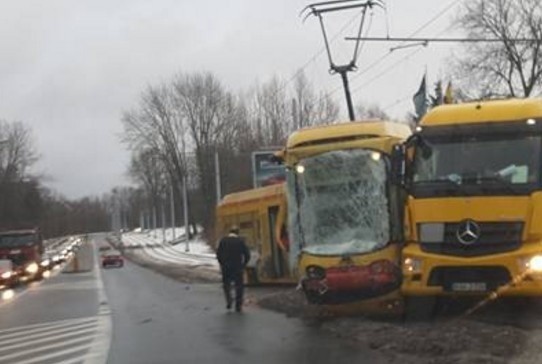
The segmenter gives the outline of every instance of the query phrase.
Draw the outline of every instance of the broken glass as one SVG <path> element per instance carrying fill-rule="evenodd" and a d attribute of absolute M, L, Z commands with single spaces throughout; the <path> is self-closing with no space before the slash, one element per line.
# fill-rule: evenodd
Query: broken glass
<path fill-rule="evenodd" d="M 364 253 L 373 251 L 386 245 L 389 240 L 389 214 L 386 184 L 386 164 L 382 153 L 370 150 L 355 149 L 332 151 L 304 159 L 287 174 L 289 218 L 292 246 L 292 264 L 301 250 L 318 255 L 338 255 Z"/>

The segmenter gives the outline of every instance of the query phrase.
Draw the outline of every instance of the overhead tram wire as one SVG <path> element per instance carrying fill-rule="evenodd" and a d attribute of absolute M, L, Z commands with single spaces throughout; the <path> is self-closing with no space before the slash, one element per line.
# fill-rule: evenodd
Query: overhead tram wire
<path fill-rule="evenodd" d="M 346 40 L 356 40 L 380 42 L 396 41 L 405 42 L 416 42 L 423 43 L 423 45 L 427 45 L 429 43 L 436 42 L 451 43 L 449 42 L 460 43 L 475 43 L 479 42 L 492 43 L 502 43 L 504 40 L 497 38 L 449 38 L 427 37 L 410 38 L 400 37 L 363 37 L 359 38 L 355 37 L 347 37 Z M 538 40 L 534 38 L 509 38 L 508 40 L 512 42 L 534 42 Z"/>
<path fill-rule="evenodd" d="M 326 52 L 325 46 L 324 46 L 310 58 L 307 62 L 297 69 L 293 76 L 289 78 L 277 92 L 278 94 L 285 90 L 289 84 L 294 81 L 297 76 L 302 72 L 312 63 L 323 54 Z M 351 26 L 354 21 L 361 15 L 361 11 L 357 13 L 351 18 L 341 27 L 339 31 L 330 38 L 330 44 L 333 44 L 337 39 L 347 28 Z"/>
<path fill-rule="evenodd" d="M 430 25 L 440 18 L 455 6 L 462 0 L 453 0 L 449 3 L 436 14 L 426 22 L 409 35 L 407 38 L 413 37 L 418 34 L 425 29 Z M 368 66 L 353 76 L 351 81 L 354 81 L 381 63 L 385 59 L 390 56 L 393 52 L 393 50 L 389 50 L 385 53 L 384 53 L 377 59 Z M 341 89 L 341 87 L 337 87 L 331 91 L 330 94 L 331 96 Z M 354 91 L 360 88 L 358 86 Z"/>
<path fill-rule="evenodd" d="M 368 85 L 380 78 L 400 64 L 404 61 L 409 59 L 416 54 L 425 49 L 423 48 L 418 48 L 413 50 L 392 64 L 387 67 L 382 71 L 365 82 L 355 88 L 352 92 L 358 91 L 359 89 Z M 440 32 L 436 35 L 437 37 L 447 32 L 453 26 L 451 25 Z"/>

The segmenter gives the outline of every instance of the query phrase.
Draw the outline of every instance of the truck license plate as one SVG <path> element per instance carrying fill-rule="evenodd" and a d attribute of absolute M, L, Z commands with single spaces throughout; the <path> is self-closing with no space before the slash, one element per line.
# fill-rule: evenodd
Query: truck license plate
<path fill-rule="evenodd" d="M 451 287 L 452 291 L 463 292 L 480 292 L 487 291 L 487 287 L 486 283 L 482 282 L 455 282 L 457 283 L 452 283 Z"/>

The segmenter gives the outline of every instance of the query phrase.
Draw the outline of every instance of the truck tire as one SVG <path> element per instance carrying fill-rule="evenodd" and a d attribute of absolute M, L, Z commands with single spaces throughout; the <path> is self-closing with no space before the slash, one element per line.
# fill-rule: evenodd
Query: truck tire
<path fill-rule="evenodd" d="M 408 322 L 431 321 L 429 320 L 433 319 L 437 311 L 438 305 L 438 301 L 437 297 L 431 296 L 424 296 L 420 297 L 405 297 L 405 303 L 404 320 Z"/>

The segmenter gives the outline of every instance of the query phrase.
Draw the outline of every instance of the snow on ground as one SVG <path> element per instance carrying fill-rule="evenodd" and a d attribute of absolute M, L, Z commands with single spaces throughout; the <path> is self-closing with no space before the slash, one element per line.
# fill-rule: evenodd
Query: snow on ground
<path fill-rule="evenodd" d="M 176 228 L 173 235 L 173 229 L 166 229 L 164 236 L 162 229 L 153 230 L 141 232 L 130 232 L 122 235 L 123 244 L 127 247 L 133 247 L 133 253 L 144 259 L 149 259 L 155 262 L 160 262 L 172 265 L 195 267 L 206 267 L 218 270 L 218 263 L 215 255 L 209 246 L 199 237 L 186 241 L 184 234 L 184 228 Z M 175 241 L 172 240 L 175 235 Z"/>

